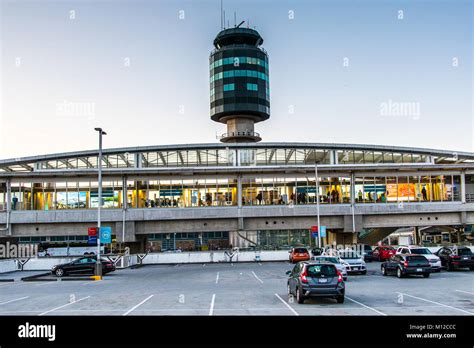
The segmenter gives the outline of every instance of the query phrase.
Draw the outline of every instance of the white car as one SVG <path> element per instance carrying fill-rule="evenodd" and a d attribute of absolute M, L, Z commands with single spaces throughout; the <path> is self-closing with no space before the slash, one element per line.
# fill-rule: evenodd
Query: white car
<path fill-rule="evenodd" d="M 351 249 L 345 250 L 336 250 L 328 250 L 322 255 L 327 256 L 337 256 L 342 264 L 346 267 L 347 273 L 357 273 L 365 275 L 367 272 L 366 264 L 362 256 L 357 253 Z"/>
<path fill-rule="evenodd" d="M 399 246 L 396 252 L 396 254 L 415 254 L 424 256 L 430 263 L 432 270 L 438 272 L 441 270 L 441 262 L 440 258 L 432 253 L 428 248 L 420 246 L 415 246 L 411 245 L 413 246 Z"/>
<path fill-rule="evenodd" d="M 347 269 L 343 262 L 339 257 L 335 256 L 315 256 L 311 258 L 311 259 L 315 261 L 322 262 L 329 262 L 335 265 L 338 271 L 342 274 L 344 282 L 345 281 L 346 281 L 348 276 Z"/>

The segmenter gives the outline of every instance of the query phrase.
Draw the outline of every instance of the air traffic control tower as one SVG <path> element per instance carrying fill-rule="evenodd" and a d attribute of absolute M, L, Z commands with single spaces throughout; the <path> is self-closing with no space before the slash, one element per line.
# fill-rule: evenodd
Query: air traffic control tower
<path fill-rule="evenodd" d="M 220 31 L 213 42 L 215 48 L 210 55 L 210 115 L 212 120 L 226 124 L 228 130 L 220 138 L 221 142 L 228 143 L 256 142 L 261 141 L 260 135 L 254 131 L 254 124 L 266 120 L 270 117 L 269 76 L 268 55 L 262 47 L 263 39 L 257 31 L 249 28 L 242 28 L 238 26 Z"/>

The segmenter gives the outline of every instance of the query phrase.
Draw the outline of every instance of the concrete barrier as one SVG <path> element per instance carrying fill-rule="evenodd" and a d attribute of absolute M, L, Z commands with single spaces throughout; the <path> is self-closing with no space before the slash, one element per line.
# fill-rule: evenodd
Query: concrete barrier
<path fill-rule="evenodd" d="M 18 266 L 16 260 L 10 259 L 8 260 L 1 260 L 0 263 L 0 273 L 4 273 L 16 271 L 18 270 Z"/>
<path fill-rule="evenodd" d="M 32 258 L 27 261 L 23 266 L 23 271 L 28 271 L 51 270 L 54 265 L 60 264 L 67 263 L 76 258 L 74 257 L 66 257 L 62 258 Z"/>
<path fill-rule="evenodd" d="M 146 255 L 142 262 L 144 264 L 170 264 L 203 263 L 208 263 L 231 262 L 251 262 L 260 261 L 264 262 L 269 261 L 284 261 L 288 260 L 288 251 L 282 250 L 284 251 L 243 251 L 235 252 L 233 256 L 232 253 L 223 251 L 195 252 L 160 253 L 153 253 Z"/>

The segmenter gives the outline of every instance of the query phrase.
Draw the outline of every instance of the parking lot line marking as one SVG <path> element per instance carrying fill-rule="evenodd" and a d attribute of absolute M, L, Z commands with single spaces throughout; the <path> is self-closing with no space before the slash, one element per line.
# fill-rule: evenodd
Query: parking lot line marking
<path fill-rule="evenodd" d="M 288 310 L 289 308 L 290 310 L 294 315 L 299 316 L 299 314 L 285 301 L 277 294 L 275 293 L 274 295 L 286 306 L 287 306 Z"/>
<path fill-rule="evenodd" d="M 470 292 L 461 290 L 456 290 L 454 291 L 465 293 L 474 295 L 474 292 Z"/>
<path fill-rule="evenodd" d="M 134 310 L 143 304 L 147 301 L 154 296 L 153 294 L 151 295 L 139 303 L 123 314 L 123 316 L 126 316 Z"/>
<path fill-rule="evenodd" d="M 349 299 L 349 300 L 362 306 L 379 314 L 385 316 L 387 316 L 388 315 L 375 309 L 366 305 L 346 296 L 344 297 L 348 299 Z"/>
<path fill-rule="evenodd" d="M 209 316 L 212 316 L 214 311 L 215 300 L 216 294 L 213 294 L 212 297 L 210 307 Z"/>
<path fill-rule="evenodd" d="M 2 305 L 18 301 L 29 298 L 29 296 L 27 296 L 19 298 L 4 302 L 0 303 L 0 305 Z"/>
<path fill-rule="evenodd" d="M 411 297 L 417 299 L 427 302 L 439 305 L 440 306 L 441 306 L 453 309 L 469 314 L 474 314 L 474 312 L 470 312 L 462 309 L 444 304 L 437 302 L 425 299 L 404 293 L 398 292 L 401 294 L 405 296 Z"/>
<path fill-rule="evenodd" d="M 216 279 L 215 283 L 218 284 L 219 278 L 219 272 L 217 272 Z"/>
<path fill-rule="evenodd" d="M 263 284 L 263 281 L 256 275 L 254 271 L 252 271 L 252 273 L 257 280 L 261 283 Z"/>
<path fill-rule="evenodd" d="M 64 305 L 57 307 L 54 308 L 45 312 L 39 314 L 39 316 L 42 316 L 46 314 L 57 310 L 73 304 L 84 300 L 90 298 L 90 296 L 88 296 L 83 298 L 82 298 L 78 300 L 70 302 Z"/>
<path fill-rule="evenodd" d="M 60 283 L 56 280 L 57 281 L 49 281 L 45 282 L 47 281 L 37 284 L 34 285 L 36 286 L 42 286 L 50 284 L 56 284 Z"/>

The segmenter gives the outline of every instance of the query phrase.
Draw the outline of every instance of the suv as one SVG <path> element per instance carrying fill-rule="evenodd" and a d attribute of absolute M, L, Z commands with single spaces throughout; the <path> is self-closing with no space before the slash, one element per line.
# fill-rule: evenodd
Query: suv
<path fill-rule="evenodd" d="M 399 279 L 407 275 L 422 275 L 426 278 L 429 277 L 432 269 L 430 263 L 427 258 L 422 255 L 410 254 L 399 254 L 391 257 L 391 259 L 382 263 L 381 267 L 382 275 L 386 276 L 390 274 L 396 274 Z"/>
<path fill-rule="evenodd" d="M 442 266 L 446 267 L 446 271 L 451 271 L 458 268 L 465 268 L 469 267 L 471 271 L 474 270 L 474 257 L 472 252 L 470 248 L 462 246 L 452 246 L 450 247 L 443 247 L 435 253 L 441 260 Z"/>
<path fill-rule="evenodd" d="M 390 246 L 378 246 L 374 249 L 373 254 L 373 258 L 376 259 L 381 262 L 390 259 L 396 252 L 394 248 Z"/>
<path fill-rule="evenodd" d="M 289 263 L 293 263 L 301 261 L 306 261 L 310 260 L 310 255 L 308 249 L 301 247 L 294 247 L 296 248 L 292 248 L 289 252 L 290 253 L 289 258 Z"/>
<path fill-rule="evenodd" d="M 337 269 L 335 265 L 327 262 L 300 262 L 290 271 L 285 273 L 290 276 L 287 283 L 288 293 L 289 295 L 296 296 L 296 299 L 299 304 L 303 304 L 306 298 L 313 297 L 335 297 L 338 303 L 344 303 L 345 287 L 342 274 Z"/>
<path fill-rule="evenodd" d="M 362 245 L 363 249 L 363 255 L 364 261 L 368 262 L 372 262 L 373 260 L 373 250 L 371 246 L 367 245 L 363 244 L 365 245 Z"/>
<path fill-rule="evenodd" d="M 338 255 L 340 258 L 343 265 L 346 266 L 346 269 L 349 274 L 357 273 L 359 274 L 366 275 L 367 273 L 366 263 L 360 255 L 354 251 L 350 250 L 339 250 Z"/>
<path fill-rule="evenodd" d="M 440 258 L 432 253 L 428 248 L 419 246 L 401 246 L 397 249 L 396 254 L 413 254 L 422 255 L 427 258 L 431 265 L 433 271 L 440 272 L 441 270 L 441 262 Z"/>

